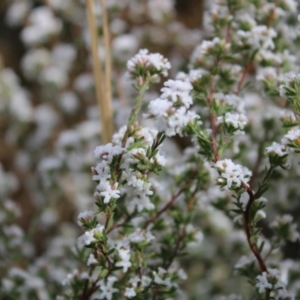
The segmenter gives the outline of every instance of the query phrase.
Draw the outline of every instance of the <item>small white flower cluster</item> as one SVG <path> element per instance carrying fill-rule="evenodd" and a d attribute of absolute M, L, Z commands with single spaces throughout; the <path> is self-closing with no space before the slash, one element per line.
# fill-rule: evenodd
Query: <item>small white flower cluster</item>
<path fill-rule="evenodd" d="M 218 103 L 231 106 L 233 110 L 237 111 L 239 113 L 245 113 L 245 104 L 242 98 L 234 94 L 228 94 L 218 93 L 214 93 L 213 98 L 218 101 Z"/>
<path fill-rule="evenodd" d="M 14 1 L 16 2 L 12 2 L 10 6 L 8 8 L 5 18 L 8 25 L 13 27 L 16 26 L 20 26 L 23 22 L 25 18 L 26 14 L 28 14 L 30 7 L 29 3 L 26 1 Z"/>
<path fill-rule="evenodd" d="M 154 278 L 154 282 L 160 285 L 162 285 L 166 286 L 170 288 L 174 286 L 174 283 L 172 283 L 170 277 L 166 277 L 167 271 L 164 269 L 160 267 L 158 268 L 158 272 L 153 271 Z M 163 278 L 164 277 L 166 278 Z"/>
<path fill-rule="evenodd" d="M 16 190 L 18 186 L 18 182 L 16 177 L 11 173 L 5 172 L 2 164 L 0 162 L 0 197 L 6 197 L 10 193 Z M 7 202 L 3 202 L 3 203 L 6 207 L 7 204 L 7 207 L 14 207 L 14 206 L 11 201 Z M 13 208 L 11 209 L 14 210 Z"/>
<path fill-rule="evenodd" d="M 96 239 L 101 239 L 104 228 L 104 226 L 100 224 L 99 223 L 96 227 L 91 230 L 86 231 L 83 235 L 78 238 L 78 246 L 82 247 L 90 245 L 95 242 L 98 240 Z"/>
<path fill-rule="evenodd" d="M 113 276 L 108 276 L 108 277 L 105 282 L 105 280 L 100 280 L 97 285 L 98 285 L 101 292 L 95 294 L 94 297 L 101 299 L 112 300 L 113 298 L 113 294 L 119 291 L 119 289 L 113 287 L 115 282 L 117 282 L 117 277 Z"/>
<path fill-rule="evenodd" d="M 110 171 L 110 165 L 114 157 L 121 155 L 125 151 L 122 147 L 118 145 L 113 145 L 110 143 L 103 146 L 99 146 L 95 149 L 94 153 L 96 158 L 103 159 L 92 171 L 96 174 L 92 176 L 94 180 L 99 182 L 95 196 L 103 197 L 104 203 L 109 203 L 112 198 L 117 199 L 120 197 L 120 192 L 117 188 L 118 186 L 118 182 L 111 183 L 109 180 L 111 176 Z"/>
<path fill-rule="evenodd" d="M 283 137 L 282 142 L 282 143 L 291 149 L 291 145 L 295 146 L 293 147 L 300 147 L 300 131 L 299 127 L 297 127 L 292 129 Z"/>
<path fill-rule="evenodd" d="M 266 153 L 269 154 L 274 154 L 280 157 L 281 157 L 287 154 L 286 150 L 284 145 L 274 142 L 273 141 L 272 145 L 266 148 Z"/>
<path fill-rule="evenodd" d="M 279 86 L 279 93 L 281 97 L 285 97 L 287 96 L 287 92 L 289 89 L 291 84 L 295 83 L 300 84 L 300 74 L 296 74 L 293 72 L 287 72 L 289 73 L 282 74 L 281 78 L 279 79 L 284 83 Z"/>
<path fill-rule="evenodd" d="M 231 159 L 225 159 L 219 161 L 215 163 L 214 167 L 218 172 L 220 176 L 217 179 L 217 183 L 222 186 L 226 186 L 227 189 L 237 189 L 245 185 L 249 182 L 252 172 L 248 169 L 238 164 L 234 164 Z"/>
<path fill-rule="evenodd" d="M 0 95 L 1 99 L 0 106 L 0 112 L 4 111 L 9 113 L 13 117 L 20 122 L 31 122 L 34 117 L 34 111 L 33 106 L 30 100 L 30 96 L 28 92 L 23 88 L 22 88 L 18 78 L 16 74 L 10 69 L 3 68 L 0 72 Z"/>
<path fill-rule="evenodd" d="M 130 249 L 119 249 L 118 252 L 119 258 L 120 256 L 121 261 L 117 262 L 116 265 L 117 267 L 121 267 L 123 268 L 123 272 L 126 273 L 131 266 L 130 257 Z"/>
<path fill-rule="evenodd" d="M 282 216 L 277 216 L 276 220 L 271 224 L 271 226 L 277 233 L 278 231 L 278 235 L 285 239 L 290 241 L 295 242 L 299 239 L 300 236 L 298 231 L 297 230 L 297 224 L 293 222 L 293 216 L 287 214 Z"/>
<path fill-rule="evenodd" d="M 228 127 L 229 130 L 233 128 L 234 134 L 240 134 L 245 132 L 243 130 L 248 121 L 248 120 L 247 116 L 242 113 L 228 112 L 223 116 L 219 116 L 217 119 L 218 124 L 223 124 L 225 123 Z"/>
<path fill-rule="evenodd" d="M 254 49 L 274 49 L 275 45 L 273 40 L 277 35 L 276 31 L 272 28 L 268 28 L 267 26 L 263 25 L 257 25 L 252 28 L 248 31 L 240 30 L 237 31 L 237 43 L 241 46 L 246 46 L 244 45 L 250 46 Z"/>
<path fill-rule="evenodd" d="M 93 211 L 83 211 L 85 212 L 80 212 L 78 216 L 78 221 L 77 221 L 79 226 L 83 226 L 87 224 L 93 220 L 95 216 Z"/>
<path fill-rule="evenodd" d="M 41 6 L 34 9 L 30 14 L 28 20 L 29 25 L 22 30 L 21 35 L 22 41 L 28 46 L 32 46 L 37 45 L 46 41 L 53 35 L 57 34 L 61 31 L 62 27 L 61 20 L 55 17 L 49 7 L 45 6 Z"/>
<path fill-rule="evenodd" d="M 158 134 L 158 130 L 145 127 L 143 128 L 137 128 L 133 136 L 129 137 L 125 145 L 126 151 L 123 155 L 121 165 L 120 167 L 122 171 L 121 181 L 125 180 L 127 184 L 122 191 L 126 192 L 129 199 L 127 206 L 128 212 L 132 212 L 136 209 L 140 212 L 145 209 L 152 210 L 154 206 L 149 197 L 153 194 L 151 187 L 151 183 L 149 182 L 147 169 L 156 168 L 160 168 L 165 165 L 166 159 L 160 154 L 158 146 L 157 152 L 154 156 L 148 157 L 147 153 L 154 144 Z M 121 143 L 127 128 L 126 126 L 118 130 L 120 131 L 113 136 L 113 141 L 116 143 Z M 139 146 L 133 147 L 132 146 L 135 142 L 135 140 L 140 140 Z"/>
<path fill-rule="evenodd" d="M 295 149 L 300 148 L 300 130 L 297 126 L 296 128 L 292 128 L 281 140 L 281 144 L 277 143 L 278 142 L 273 142 L 272 145 L 266 148 L 266 152 L 269 156 L 270 157 L 274 156 L 279 158 L 281 157 L 285 158 L 287 155 L 292 153 Z M 289 165 L 287 159 L 285 159 L 279 164 L 284 164 L 282 165 L 287 166 Z"/>
<path fill-rule="evenodd" d="M 263 272 L 262 275 L 258 275 L 256 278 L 257 282 L 255 286 L 258 288 L 258 292 L 260 293 L 264 293 L 268 290 L 272 290 L 276 292 L 276 299 L 279 300 L 290 300 L 294 299 L 293 295 L 287 292 L 285 284 L 281 281 L 280 274 L 279 270 L 275 269 L 268 269 L 268 272 Z"/>
<path fill-rule="evenodd" d="M 188 123 L 195 119 L 198 116 L 192 111 L 188 110 L 192 104 L 192 97 L 189 95 L 192 90 L 192 85 L 188 82 L 183 81 L 179 80 L 169 80 L 163 84 L 166 86 L 161 89 L 162 93 L 160 97 L 150 102 L 148 108 L 148 112 L 145 116 L 155 119 L 157 128 L 159 131 L 163 131 L 167 136 L 173 136 L 178 134 L 182 137 L 184 127 L 188 125 Z"/>
<path fill-rule="evenodd" d="M 221 49 L 225 52 L 230 48 L 230 43 L 227 43 L 225 39 L 221 39 L 218 37 L 216 37 L 212 40 L 204 40 L 200 45 L 196 47 L 191 57 L 191 64 L 194 66 L 201 66 L 205 63 L 205 66 L 213 66 L 214 62 L 214 60 L 208 57 L 215 51 L 212 51 L 218 48 Z"/>
<path fill-rule="evenodd" d="M 93 180 L 99 181 L 95 195 L 103 198 L 103 203 L 109 203 L 112 198 L 118 199 L 123 189 L 131 200 L 128 203 L 127 207 L 128 211 L 132 213 L 136 209 L 140 212 L 145 209 L 153 209 L 154 207 L 149 198 L 153 193 L 151 189 L 151 183 L 149 182 L 147 172 L 142 170 L 150 168 L 159 168 L 165 165 L 166 161 L 164 157 L 160 154 L 159 149 L 156 149 L 155 155 L 148 157 L 148 153 L 154 144 L 158 134 L 158 130 L 147 128 L 138 128 L 134 131 L 134 135 L 128 138 L 124 147 L 121 146 L 127 127 L 123 126 L 113 137 L 114 145 L 110 143 L 106 145 L 97 147 L 94 152 L 96 157 L 102 159 L 93 170 Z M 126 182 L 126 187 L 121 188 L 121 191 L 117 189 L 119 184 L 118 182 L 111 182 L 111 165 L 115 156 L 120 158 L 119 166 L 121 174 L 120 179 L 121 182 Z M 137 140 L 139 140 L 139 145 L 132 147 Z"/>
<path fill-rule="evenodd" d="M 170 62 L 159 53 L 151 53 L 146 49 L 141 49 L 136 55 L 127 62 L 127 69 L 129 74 L 132 78 L 145 77 L 151 76 L 154 80 L 160 79 L 158 75 L 162 74 L 164 76 L 168 76 L 168 71 L 171 67 Z"/>
<path fill-rule="evenodd" d="M 3 283 L 1 292 L 2 291 L 6 290 L 12 292 L 13 286 L 13 281 L 17 280 L 19 283 L 19 289 L 23 291 L 22 292 L 23 296 L 29 299 L 30 298 L 30 294 L 34 293 L 37 295 L 38 299 L 48 299 L 48 296 L 46 290 L 46 283 L 40 278 L 38 274 L 34 274 L 34 270 L 26 271 L 21 269 L 17 267 L 12 267 L 9 271 L 9 279 L 5 279 L 2 283 Z"/>
<path fill-rule="evenodd" d="M 165 1 L 157 0 L 152 0 L 147 2 L 148 7 L 149 11 L 149 15 L 153 20 L 158 22 L 162 22 L 171 15 L 172 15 L 174 5 L 173 0 L 163 0 Z"/>
<path fill-rule="evenodd" d="M 145 275 L 144 275 L 137 277 L 139 276 L 132 277 L 129 281 L 129 282 L 132 286 L 133 287 L 126 288 L 125 293 L 124 295 L 129 298 L 132 298 L 136 296 L 136 290 L 138 287 L 144 289 L 149 286 L 152 281 L 150 277 Z"/>

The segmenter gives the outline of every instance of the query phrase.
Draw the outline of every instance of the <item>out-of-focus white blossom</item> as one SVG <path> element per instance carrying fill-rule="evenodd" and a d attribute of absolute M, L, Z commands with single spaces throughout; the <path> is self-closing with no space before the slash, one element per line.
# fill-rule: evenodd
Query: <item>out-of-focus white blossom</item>
<path fill-rule="evenodd" d="M 19 26 L 23 23 L 26 16 L 29 12 L 30 7 L 29 2 L 28 2 L 25 0 L 18 0 L 20 1 L 15 1 L 9 6 L 5 17 L 6 21 L 9 26 Z"/>
<path fill-rule="evenodd" d="M 21 38 L 24 43 L 28 46 L 34 46 L 48 41 L 51 36 L 57 34 L 61 31 L 62 25 L 60 19 L 56 18 L 53 14 L 51 10 L 46 6 L 40 6 L 31 11 L 28 20 L 28 25 L 22 30 L 21 34 Z"/>

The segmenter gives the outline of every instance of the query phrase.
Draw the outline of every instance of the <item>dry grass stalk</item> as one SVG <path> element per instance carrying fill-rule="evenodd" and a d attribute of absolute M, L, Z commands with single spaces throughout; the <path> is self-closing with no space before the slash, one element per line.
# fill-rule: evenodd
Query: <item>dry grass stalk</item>
<path fill-rule="evenodd" d="M 105 54 L 105 107 L 107 115 L 109 115 L 110 119 L 110 123 L 106 124 L 108 133 L 112 136 L 114 131 L 113 124 L 112 98 L 111 75 L 111 58 L 110 35 L 109 24 L 106 6 L 106 0 L 100 0 L 100 1 L 102 8 L 103 13 L 102 17 L 103 31 L 104 36 Z"/>
<path fill-rule="evenodd" d="M 91 48 L 93 65 L 94 75 L 95 77 L 96 93 L 101 121 L 102 123 L 102 132 L 101 130 L 102 138 L 102 142 L 106 143 L 110 142 L 113 132 L 113 118 L 111 104 L 111 96 L 107 98 L 108 91 L 106 91 L 107 85 L 103 86 L 103 75 L 101 63 L 98 52 L 99 41 L 98 37 L 97 26 L 96 18 L 94 10 L 94 0 L 87 0 L 87 17 L 91 40 Z M 105 82 L 110 81 L 111 77 L 105 79 Z M 109 74 L 106 70 L 105 75 Z"/>

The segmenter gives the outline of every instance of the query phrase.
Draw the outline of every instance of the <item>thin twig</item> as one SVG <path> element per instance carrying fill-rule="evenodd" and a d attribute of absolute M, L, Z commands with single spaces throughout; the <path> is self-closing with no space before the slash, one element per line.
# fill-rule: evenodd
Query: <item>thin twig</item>
<path fill-rule="evenodd" d="M 238 94 L 239 94 L 243 86 L 244 80 L 245 82 L 246 77 L 251 70 L 253 66 L 252 67 L 252 63 L 251 61 L 249 62 L 248 63 L 245 68 L 238 84 L 237 89 L 235 93 Z"/>
<path fill-rule="evenodd" d="M 252 252 L 255 256 L 259 264 L 260 268 L 262 272 L 268 272 L 266 265 L 263 258 L 261 256 L 258 249 L 256 244 L 252 241 L 251 224 L 251 219 L 250 221 L 251 213 L 251 207 L 255 200 L 255 196 L 250 188 L 251 187 L 247 187 L 247 192 L 249 196 L 249 201 L 248 201 L 244 215 L 245 224 L 244 225 L 248 243 L 250 248 Z"/>
<path fill-rule="evenodd" d="M 196 169 L 190 178 L 187 184 L 183 187 L 174 195 L 171 198 L 164 207 L 160 210 L 151 218 L 147 221 L 143 227 L 143 229 L 146 229 L 150 224 L 154 222 L 166 211 L 170 208 L 175 201 L 184 191 L 193 181 L 198 172 Z"/>
<path fill-rule="evenodd" d="M 108 269 L 111 269 L 112 264 L 110 259 L 106 252 L 104 250 L 102 245 L 100 243 L 98 246 L 100 251 L 104 257 L 108 264 Z"/>
<path fill-rule="evenodd" d="M 264 138 L 259 147 L 258 155 L 253 169 L 252 175 L 249 182 L 249 186 L 253 189 L 253 186 L 259 174 L 259 168 L 261 164 L 261 162 L 263 158 L 263 151 L 265 143 L 266 139 L 267 141 L 268 132 L 266 129 L 265 133 Z"/>
<path fill-rule="evenodd" d="M 264 177 L 259 189 L 258 190 L 255 194 L 254 197 L 256 198 L 259 193 L 260 193 L 261 189 L 266 182 L 268 180 L 272 173 L 274 169 L 274 167 L 275 166 L 271 165 L 265 176 L 266 177 Z"/>
<path fill-rule="evenodd" d="M 182 194 L 183 190 L 184 189 L 180 189 L 175 195 L 173 195 L 166 205 L 160 210 L 151 218 L 147 221 L 143 227 L 143 229 L 146 229 L 149 225 L 157 220 L 160 216 L 162 214 L 169 209 L 178 197 Z"/>
<path fill-rule="evenodd" d="M 115 229 L 122 226 L 128 222 L 132 217 L 131 215 L 127 215 L 127 216 L 122 222 L 118 223 L 116 223 L 109 228 L 106 233 L 108 234 L 109 233 Z"/>

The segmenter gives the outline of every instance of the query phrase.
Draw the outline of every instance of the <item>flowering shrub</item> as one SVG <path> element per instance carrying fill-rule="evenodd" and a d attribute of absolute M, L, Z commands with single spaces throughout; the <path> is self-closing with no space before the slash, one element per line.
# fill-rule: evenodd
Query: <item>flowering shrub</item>
<path fill-rule="evenodd" d="M 105 124 L 100 125 L 98 112 L 94 104 L 94 87 L 98 84 L 90 73 L 91 61 L 87 55 L 90 43 L 87 26 L 78 20 L 85 20 L 83 2 L 51 0 L 33 9 L 26 0 L 11 2 L 6 15 L 7 23 L 14 27 L 24 24 L 20 37 L 28 49 L 21 63 L 23 74 L 32 86 L 31 95 L 22 85 L 12 69 L 2 68 L 0 75 L 0 88 L 3 140 L 5 145 L 15 145 L 10 173 L 0 164 L 0 229 L 1 233 L 0 298 L 7 299 L 235 299 L 291 300 L 300 298 L 299 235 L 297 231 L 300 133 L 300 78 L 295 65 L 299 40 L 297 0 L 267 1 L 220 0 L 211 1 L 204 14 L 203 40 L 192 39 L 193 32 L 172 20 L 174 14 L 172 1 L 108 1 L 106 8 L 111 18 L 113 69 L 115 77 L 113 89 L 116 132 L 108 143 L 99 142 L 99 129 L 106 131 Z M 171 45 L 186 47 L 186 51 L 195 46 L 187 67 L 177 67 L 185 61 L 176 54 L 171 62 L 161 54 L 144 49 L 133 55 L 143 43 L 147 31 L 152 44 L 162 44 L 166 35 Z M 32 201 L 20 207 L 10 199 L 18 191 Z M 98 22 L 104 18 L 103 7 L 94 6 Z M 64 33 L 62 28 L 67 28 L 79 41 L 74 46 L 68 32 Z M 192 36 L 190 44 L 179 41 L 186 35 Z M 141 30 L 139 20 L 147 17 L 146 24 Z M 290 249 L 296 249 L 296 255 L 289 254 Z M 104 57 L 100 45 L 99 57 Z"/>

